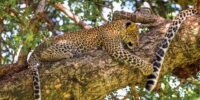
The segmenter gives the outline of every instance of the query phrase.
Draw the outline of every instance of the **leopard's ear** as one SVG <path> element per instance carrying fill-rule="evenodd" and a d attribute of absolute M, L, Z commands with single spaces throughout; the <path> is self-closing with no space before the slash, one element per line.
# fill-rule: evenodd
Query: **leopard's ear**
<path fill-rule="evenodd" d="M 128 21 L 125 23 L 125 27 L 127 28 L 133 23 L 130 21 Z"/>
<path fill-rule="evenodd" d="M 126 30 L 126 33 L 130 33 L 133 34 L 131 33 L 135 34 L 135 32 L 139 30 L 139 28 L 136 23 L 133 22 L 129 20 L 125 20 L 127 21 L 123 22 L 123 26 Z"/>

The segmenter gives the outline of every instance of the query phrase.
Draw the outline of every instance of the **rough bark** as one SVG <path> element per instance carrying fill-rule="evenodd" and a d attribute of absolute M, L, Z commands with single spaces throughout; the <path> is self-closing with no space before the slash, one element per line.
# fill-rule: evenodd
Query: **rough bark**
<path fill-rule="evenodd" d="M 40 70 L 42 85 L 42 95 L 43 99 L 55 99 L 59 100 L 72 98 L 76 100 L 92 100 L 103 99 L 105 95 L 115 90 L 126 86 L 131 84 L 136 85 L 143 87 L 145 83 L 145 78 L 139 70 L 129 66 L 125 66 L 115 61 L 105 52 L 101 50 L 95 50 L 79 58 L 67 59 L 57 62 L 47 62 L 43 63 Z M 190 64 L 194 63 L 200 59 L 200 24 L 199 26 L 200 21 L 199 16 L 195 16 L 189 18 L 184 22 L 172 44 L 170 47 L 163 66 L 161 73 L 161 77 L 167 73 L 173 72 L 175 68 L 183 68 Z M 1 77 L 0 82 L 0 98 L 6 99 L 10 99 L 27 100 L 33 98 L 32 83 L 32 78 L 31 73 L 29 69 L 24 70 L 5 77 Z M 141 34 L 140 45 L 133 50 L 132 49 L 133 53 L 146 60 L 150 62 L 153 58 L 154 52 L 161 40 L 164 36 L 168 27 L 169 27 L 171 21 L 166 20 L 161 23 L 155 27 L 151 27 L 149 32 Z M 197 70 L 199 71 L 199 66 L 197 66 Z"/>

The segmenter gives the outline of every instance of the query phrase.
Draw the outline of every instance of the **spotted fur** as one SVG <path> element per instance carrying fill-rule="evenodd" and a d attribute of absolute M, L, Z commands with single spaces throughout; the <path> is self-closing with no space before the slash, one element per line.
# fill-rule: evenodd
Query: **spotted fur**
<path fill-rule="evenodd" d="M 157 50 L 155 54 L 154 61 L 153 59 L 152 65 L 154 69 L 153 73 L 148 76 L 147 79 L 146 88 L 148 91 L 152 91 L 155 87 L 157 83 L 159 76 L 161 70 L 165 55 L 169 47 L 172 40 L 175 36 L 183 21 L 187 19 L 186 18 L 197 14 L 197 11 L 194 9 L 183 10 L 179 15 L 178 14 L 175 18 L 167 31 L 167 32 L 163 40 L 162 40 L 160 45 Z"/>
<path fill-rule="evenodd" d="M 57 61 L 63 59 L 69 58 L 83 54 L 98 47 L 100 47 L 111 55 L 114 59 L 118 61 L 134 67 L 139 68 L 144 75 L 148 75 L 153 72 L 153 67 L 149 64 L 144 61 L 137 56 L 130 53 L 127 48 L 132 48 L 133 46 L 138 44 L 138 29 L 136 25 L 132 22 L 128 20 L 117 20 L 110 23 L 106 24 L 102 26 L 87 30 L 84 29 L 76 32 L 66 33 L 62 35 L 56 36 L 51 38 L 38 46 L 30 57 L 29 61 L 28 61 L 30 69 L 31 67 L 33 71 L 33 85 L 35 100 L 41 100 L 41 91 L 39 75 L 38 68 L 41 62 L 44 61 Z"/>

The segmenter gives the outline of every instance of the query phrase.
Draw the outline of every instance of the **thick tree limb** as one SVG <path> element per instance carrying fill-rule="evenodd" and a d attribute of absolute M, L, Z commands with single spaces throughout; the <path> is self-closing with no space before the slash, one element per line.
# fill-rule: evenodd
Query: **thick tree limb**
<path fill-rule="evenodd" d="M 107 53 L 100 50 L 92 51 L 87 55 L 77 58 L 59 61 L 60 62 L 48 62 L 44 63 L 40 71 L 41 75 L 42 85 L 42 94 L 44 99 L 66 99 L 73 98 L 76 100 L 99 99 L 103 99 L 105 95 L 109 93 L 114 90 L 124 87 L 131 84 L 142 86 L 144 86 L 145 80 L 145 76 L 142 75 L 139 70 L 129 66 L 125 66 L 113 60 Z M 199 60 L 200 56 L 200 46 L 199 42 L 200 32 L 200 21 L 199 16 L 195 16 L 187 19 L 183 24 L 179 31 L 177 36 L 170 47 L 167 55 L 165 60 L 163 68 L 161 72 L 161 77 L 165 74 L 171 72 L 176 68 L 181 67 L 181 68 L 188 67 L 185 65 L 191 64 Z M 25 70 L 18 73 L 16 73 L 0 81 L 0 97 L 5 98 L 14 98 L 21 99 L 25 100 L 33 98 L 32 93 L 32 88 L 31 75 L 29 70 Z M 140 46 L 136 47 L 133 51 L 133 53 L 150 62 L 153 58 L 154 52 L 161 40 L 164 36 L 166 32 L 167 28 L 171 22 L 169 21 L 163 21 L 159 26 L 150 28 L 150 31 L 141 35 Z"/>

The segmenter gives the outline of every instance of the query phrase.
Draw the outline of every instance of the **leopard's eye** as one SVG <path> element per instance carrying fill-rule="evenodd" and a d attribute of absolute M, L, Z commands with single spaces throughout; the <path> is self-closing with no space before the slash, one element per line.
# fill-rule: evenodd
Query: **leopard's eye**
<path fill-rule="evenodd" d="M 130 47 L 134 46 L 133 45 L 133 43 L 132 42 L 128 42 L 127 46 L 128 45 Z"/>
<path fill-rule="evenodd" d="M 134 43 L 130 41 L 128 42 L 126 43 L 128 44 L 126 44 L 128 48 L 129 49 L 133 49 L 134 47 Z"/>

